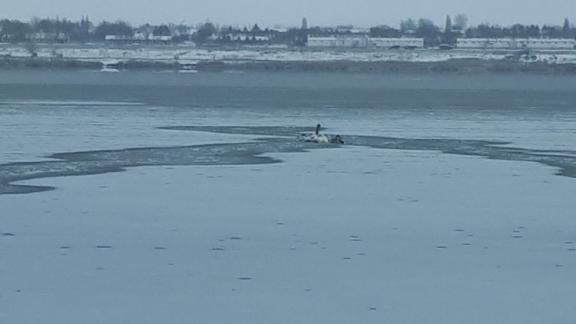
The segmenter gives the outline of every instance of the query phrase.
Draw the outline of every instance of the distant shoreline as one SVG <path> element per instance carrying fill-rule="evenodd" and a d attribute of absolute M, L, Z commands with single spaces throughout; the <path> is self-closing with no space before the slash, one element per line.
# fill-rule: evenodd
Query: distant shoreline
<path fill-rule="evenodd" d="M 471 73 L 530 73 L 553 74 L 576 74 L 576 63 L 570 63 L 557 64 L 542 62 L 525 62 L 510 60 L 464 58 L 433 62 L 387 61 L 380 61 L 372 62 L 345 60 L 331 61 L 278 61 L 263 60 L 213 61 L 200 61 L 194 64 L 181 64 L 176 61 L 156 60 L 144 60 L 132 59 L 120 61 L 113 67 L 119 71 L 197 71 L 211 71 L 215 72 L 230 71 L 274 71 L 315 72 L 352 72 L 375 73 L 452 73 L 456 74 Z M 11 57 L 0 57 L 0 70 L 38 69 L 45 70 L 101 70 L 103 66 L 102 62 L 91 60 L 84 60 L 65 58 L 49 58 L 37 57 L 33 58 Z"/>
<path fill-rule="evenodd" d="M 248 62 L 233 64 L 232 67 L 239 70 L 254 71 L 299 71 L 322 72 L 354 72 L 377 73 L 452 73 L 456 74 L 479 73 L 519 73 L 572 74 L 576 74 L 576 64 L 551 64 L 539 62 L 528 63 L 520 62 L 496 60 L 466 59 L 449 59 L 451 60 L 436 62 L 417 62 L 395 61 L 369 62 L 340 61 L 312 62 L 301 61 L 297 62 Z"/>

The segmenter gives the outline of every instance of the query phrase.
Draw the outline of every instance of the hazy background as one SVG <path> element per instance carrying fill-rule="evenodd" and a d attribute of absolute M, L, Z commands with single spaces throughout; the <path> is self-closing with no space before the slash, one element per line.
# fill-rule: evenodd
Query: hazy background
<path fill-rule="evenodd" d="M 468 15 L 471 25 L 486 22 L 497 24 L 525 23 L 562 25 L 563 18 L 576 18 L 576 0 L 406 0 L 400 1 L 378 0 L 295 0 L 291 1 L 279 0 L 224 0 L 218 1 L 196 0 L 97 0 L 90 1 L 74 0 L 7 0 L 2 6 L 0 17 L 5 18 L 28 20 L 33 17 L 61 17 L 77 19 L 86 14 L 93 21 L 122 19 L 132 23 L 195 23 L 209 20 L 219 24 L 237 24 L 241 25 L 257 23 L 270 26 L 276 24 L 299 26 L 302 17 L 307 17 L 310 25 L 354 24 L 360 26 L 369 26 L 379 24 L 395 25 L 405 18 L 429 18 L 438 24 L 442 24 L 446 16 L 461 13 Z"/>

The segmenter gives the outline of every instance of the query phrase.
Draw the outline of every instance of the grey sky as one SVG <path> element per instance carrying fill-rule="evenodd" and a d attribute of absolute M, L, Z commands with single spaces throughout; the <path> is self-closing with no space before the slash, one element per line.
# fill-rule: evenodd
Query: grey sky
<path fill-rule="evenodd" d="M 501 24 L 520 23 L 555 24 L 560 25 L 565 17 L 576 23 L 576 0 L 395 0 L 254 0 L 73 0 L 4 0 L 0 13 L 0 18 L 15 18 L 28 21 L 31 17 L 65 17 L 78 20 L 82 15 L 89 15 L 93 21 L 123 19 L 135 24 L 147 22 L 157 23 L 170 22 L 198 23 L 209 20 L 219 24 L 245 25 L 257 23 L 268 27 L 276 23 L 298 26 L 302 17 L 307 17 L 311 25 L 353 24 L 363 26 L 382 24 L 396 25 L 403 19 L 425 17 L 442 24 L 447 14 L 466 13 L 471 24 L 486 22 Z"/>

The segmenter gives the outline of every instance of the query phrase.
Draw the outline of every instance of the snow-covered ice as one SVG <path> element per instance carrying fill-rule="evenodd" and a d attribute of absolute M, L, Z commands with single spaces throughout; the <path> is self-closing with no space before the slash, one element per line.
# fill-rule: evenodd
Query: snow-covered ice
<path fill-rule="evenodd" d="M 430 153 L 343 147 L 336 149 L 276 156 L 286 163 L 260 166 L 135 168 L 118 174 L 31 181 L 35 184 L 56 184 L 59 190 L 38 194 L 0 197 L 3 212 L 2 229 L 1 245 L 2 261 L 0 320 L 7 323 L 113 323 L 224 323 L 379 323 L 386 321 L 401 323 L 571 323 L 576 316 L 572 301 L 576 293 L 573 275 L 576 264 L 576 227 L 573 179 L 552 176 L 553 170 L 536 164 L 503 162 Z"/>

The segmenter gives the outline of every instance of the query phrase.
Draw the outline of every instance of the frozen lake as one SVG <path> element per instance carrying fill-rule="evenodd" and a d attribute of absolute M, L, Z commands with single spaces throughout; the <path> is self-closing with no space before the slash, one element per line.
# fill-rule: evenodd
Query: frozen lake
<path fill-rule="evenodd" d="M 58 72 L 2 72 L 0 90 L 0 322 L 15 323 L 353 323 L 573 323 L 576 316 L 573 301 L 576 297 L 576 203 L 573 198 L 576 186 L 576 78 L 565 76 L 497 75 L 388 75 L 280 73 L 215 74 Z M 319 145 L 296 142 L 295 135 L 322 122 L 327 133 L 344 135 L 345 145 Z"/>

